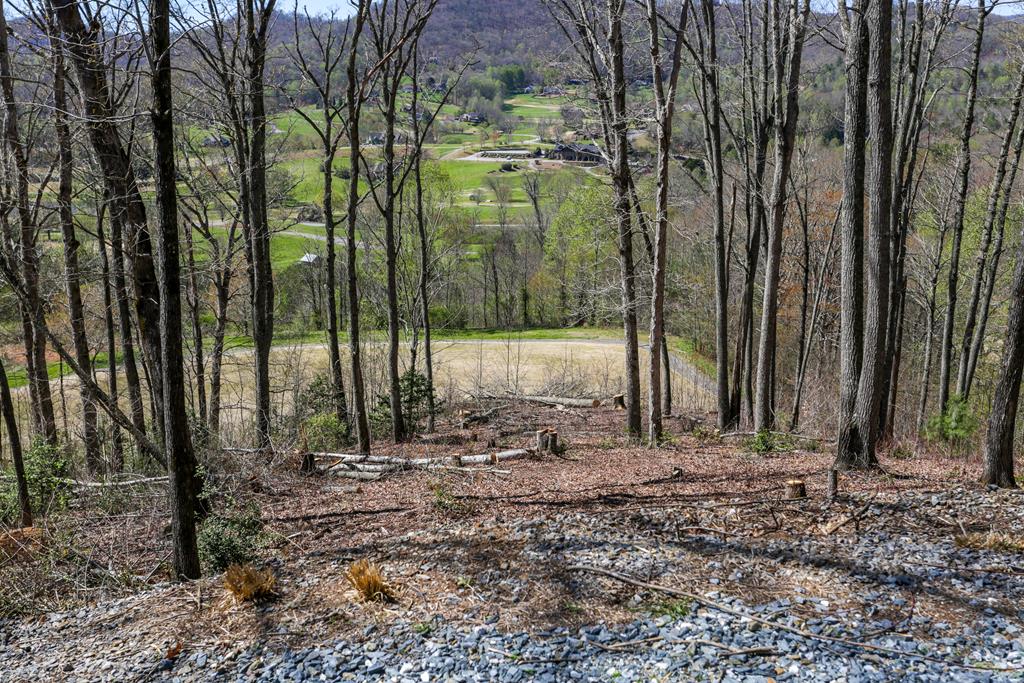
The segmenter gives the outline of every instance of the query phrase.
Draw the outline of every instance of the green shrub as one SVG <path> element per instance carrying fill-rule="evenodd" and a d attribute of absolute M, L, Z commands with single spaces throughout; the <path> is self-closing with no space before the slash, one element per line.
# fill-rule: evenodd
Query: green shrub
<path fill-rule="evenodd" d="M 430 401 L 433 395 L 433 391 L 425 376 L 410 369 L 403 374 L 400 379 L 400 392 L 404 418 L 407 430 L 411 432 L 419 431 L 420 423 L 428 416 Z M 389 394 L 383 394 L 377 399 L 377 404 L 369 414 L 372 429 L 379 433 L 386 432 L 391 426 L 392 420 Z"/>
<path fill-rule="evenodd" d="M 313 378 L 299 396 L 299 402 L 295 409 L 297 414 L 302 420 L 321 414 L 333 413 L 335 409 L 334 389 L 329 374 L 319 374 Z"/>
<path fill-rule="evenodd" d="M 222 514 L 213 514 L 204 521 L 197 536 L 197 542 L 201 560 L 207 571 L 218 572 L 224 571 L 229 565 L 252 563 L 256 558 L 258 550 L 266 545 L 267 540 L 259 510 L 254 504 L 243 508 L 233 508 Z"/>
<path fill-rule="evenodd" d="M 794 440 L 791 436 L 768 430 L 762 430 L 746 441 L 746 448 L 751 452 L 759 454 L 766 454 L 790 450 L 794 448 Z"/>
<path fill-rule="evenodd" d="M 33 511 L 37 514 L 45 514 L 62 509 L 67 505 L 71 495 L 71 490 L 68 480 L 70 470 L 68 458 L 60 448 L 48 444 L 38 438 L 23 454 L 26 478 Z M 17 490 L 17 485 L 12 467 L 0 481 L 0 523 L 11 523 L 19 518 L 20 511 Z"/>
<path fill-rule="evenodd" d="M 347 426 L 339 420 L 334 413 L 319 413 L 305 420 L 302 425 L 302 433 L 304 438 L 305 450 L 313 452 L 331 451 L 346 444 L 349 439 L 349 432 Z"/>
<path fill-rule="evenodd" d="M 925 429 L 925 437 L 932 441 L 940 441 L 955 446 L 961 446 L 971 439 L 979 427 L 979 419 L 965 399 L 959 396 L 954 396 L 949 399 L 944 412 L 931 418 L 928 422 Z"/>

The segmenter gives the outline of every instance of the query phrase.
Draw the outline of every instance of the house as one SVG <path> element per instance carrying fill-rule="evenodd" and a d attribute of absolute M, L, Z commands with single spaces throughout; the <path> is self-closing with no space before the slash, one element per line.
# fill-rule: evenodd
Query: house
<path fill-rule="evenodd" d="M 463 122 L 472 124 L 473 125 L 479 125 L 487 122 L 487 118 L 482 114 L 475 112 L 467 112 L 462 115 L 459 120 Z"/>
<path fill-rule="evenodd" d="M 308 265 L 317 265 L 320 261 L 320 255 L 313 253 L 306 253 L 298 260 L 297 264 Z"/>
<path fill-rule="evenodd" d="M 565 143 L 559 143 L 548 154 L 549 159 L 573 162 L 595 164 L 605 164 L 605 159 L 599 147 L 593 144 Z"/>

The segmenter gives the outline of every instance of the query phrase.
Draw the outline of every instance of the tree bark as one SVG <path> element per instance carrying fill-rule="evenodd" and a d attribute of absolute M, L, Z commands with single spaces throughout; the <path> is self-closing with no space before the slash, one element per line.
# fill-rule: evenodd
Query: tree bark
<path fill-rule="evenodd" d="M 775 422 L 774 397 L 774 357 L 776 353 L 777 333 L 778 295 L 781 267 L 783 232 L 790 170 L 799 112 L 799 87 L 806 19 L 809 12 L 809 0 L 803 0 L 798 10 L 797 0 L 792 1 L 787 22 L 777 15 L 772 22 L 775 27 L 773 52 L 776 56 L 773 69 L 775 106 L 774 119 L 774 174 L 769 206 L 770 223 L 768 233 L 767 255 L 758 360 L 754 422 L 755 431 L 773 429 Z M 779 13 L 779 1 L 772 3 L 773 12 Z"/>
<path fill-rule="evenodd" d="M 347 79 L 347 130 L 349 141 L 350 175 L 348 188 L 346 250 L 346 289 L 349 313 L 349 343 L 352 380 L 352 408 L 359 453 L 369 454 L 371 445 L 362 368 L 360 338 L 360 307 L 358 283 L 356 230 L 359 205 L 360 116 L 368 82 L 365 77 L 361 79 L 357 69 L 358 50 L 359 42 L 369 10 L 369 0 L 357 0 L 356 13 L 351 19 L 353 26 L 346 71 Z"/>
<path fill-rule="evenodd" d="M 151 368 L 150 379 L 152 394 L 158 397 L 162 395 L 160 366 L 161 352 L 159 289 L 144 203 L 127 153 L 119 136 L 111 93 L 107 83 L 104 58 L 95 32 L 84 24 L 76 0 L 53 0 L 52 5 L 64 34 L 66 48 L 74 63 L 83 102 L 85 122 L 93 149 L 102 171 L 110 207 L 116 276 L 119 235 L 114 234 L 119 227 L 127 231 L 137 313 L 145 359 Z M 158 431 L 162 431 L 162 407 L 154 413 Z M 123 337 L 130 337 L 130 329 L 122 329 Z"/>
<path fill-rule="evenodd" d="M 870 207 L 868 233 L 866 294 L 868 305 L 865 310 L 864 348 L 857 402 L 857 419 L 863 450 L 854 456 L 859 467 L 873 467 L 877 465 L 875 450 L 878 434 L 880 405 L 889 312 L 890 282 L 891 178 L 892 150 L 883 142 L 892 139 L 891 66 L 892 46 L 891 36 L 892 16 L 892 3 L 875 1 L 870 8 L 870 26 L 871 42 L 868 79 L 868 113 L 872 144 L 870 148 Z"/>
<path fill-rule="evenodd" d="M 247 0 L 244 7 L 246 25 L 248 110 L 250 138 L 246 172 L 249 186 L 250 223 L 248 229 L 251 259 L 251 302 L 255 359 L 256 427 L 259 446 L 267 450 L 272 445 L 271 422 L 270 354 L 273 341 L 274 317 L 274 287 L 271 263 L 271 235 L 267 211 L 266 158 L 266 118 L 264 92 L 264 74 L 269 26 L 275 7 L 275 0 Z"/>
<path fill-rule="evenodd" d="M 34 323 L 42 314 L 43 308 L 39 283 L 39 256 L 36 244 L 37 228 L 29 197 L 29 177 L 28 158 L 19 127 L 19 112 L 15 98 L 14 79 L 7 38 L 8 30 L 4 6 L 0 1 L 0 91 L 5 105 L 4 140 L 13 161 L 15 204 L 20 228 L 11 241 L 18 246 L 17 262 L 11 270 L 19 270 L 26 299 L 22 302 L 23 340 L 25 348 L 27 370 L 35 427 L 45 440 L 52 445 L 57 444 L 57 431 L 47 369 L 45 336 Z"/>
<path fill-rule="evenodd" d="M 650 323 L 649 357 L 648 440 L 654 446 L 661 442 L 663 430 L 662 362 L 667 362 L 664 316 L 668 229 L 669 225 L 669 195 L 671 148 L 677 84 L 682 63 L 683 35 L 686 31 L 689 4 L 682 3 L 677 26 L 666 30 L 666 40 L 670 30 L 673 34 L 667 79 L 662 63 L 659 9 L 657 0 L 647 0 L 646 6 L 652 79 L 654 85 L 658 148 L 654 238 L 652 249 L 652 293 Z M 727 368 L 727 359 L 723 359 L 722 367 Z M 727 390 L 723 395 L 728 398 Z"/>
<path fill-rule="evenodd" d="M 92 374 L 92 361 L 86 333 L 84 309 L 81 292 L 81 277 L 78 254 L 80 245 L 77 239 L 72 206 L 73 180 L 73 162 L 71 133 L 68 123 L 68 110 L 66 96 L 64 55 L 59 43 L 53 46 L 54 108 L 53 118 L 59 153 L 58 211 L 64 247 L 63 253 L 68 313 L 76 359 L 85 372 Z M 92 473 L 97 473 L 103 468 L 97 422 L 97 411 L 89 384 L 81 383 L 80 390 L 82 417 L 83 441 L 87 469 Z"/>
<path fill-rule="evenodd" d="M 950 387 L 953 357 L 955 321 L 958 297 L 960 260 L 971 165 L 971 151 L 970 146 L 973 133 L 978 86 L 978 78 L 986 18 L 989 11 L 986 0 L 978 0 L 977 21 L 974 40 L 963 124 L 959 141 L 959 160 L 957 170 L 955 202 L 952 224 L 952 238 L 948 271 L 946 308 L 940 349 L 939 404 L 940 412 L 945 412 L 950 398 Z"/>
<path fill-rule="evenodd" d="M 860 382 L 863 347 L 863 246 L 866 121 L 867 61 L 868 37 L 865 18 L 866 0 L 857 0 L 851 12 L 843 15 L 846 40 L 844 63 L 846 74 L 846 93 L 844 137 L 844 190 L 842 206 L 841 255 L 840 406 L 836 469 L 868 466 L 860 457 L 865 445 L 856 415 L 858 387 Z"/>
<path fill-rule="evenodd" d="M 33 523 L 33 517 L 23 458 L 20 436 L 12 398 L 6 373 L 2 360 L 0 360 L 0 405 L 10 444 L 15 475 L 20 515 L 20 523 L 23 528 L 31 527 Z"/>
<path fill-rule="evenodd" d="M 182 339 L 180 257 L 176 188 L 176 172 L 173 130 L 173 111 L 169 16 L 169 0 L 153 0 L 149 7 L 150 34 L 153 55 L 152 74 L 152 112 L 157 213 L 159 229 L 158 250 L 160 292 L 161 378 L 165 452 L 169 478 L 174 573 L 178 579 L 198 579 L 201 573 L 195 527 L 197 483 L 195 458 L 192 447 L 185 399 Z"/>
<path fill-rule="evenodd" d="M 985 450 L 985 466 L 982 478 L 983 483 L 1006 488 L 1016 488 L 1013 459 L 1014 439 L 1024 360 L 1024 226 L 1022 226 L 1021 237 L 1013 279 L 1011 302 L 1001 369 L 994 394 Z"/>

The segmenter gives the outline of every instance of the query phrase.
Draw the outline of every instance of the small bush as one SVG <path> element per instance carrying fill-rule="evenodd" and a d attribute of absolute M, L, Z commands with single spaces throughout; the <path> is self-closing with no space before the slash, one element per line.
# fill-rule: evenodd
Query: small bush
<path fill-rule="evenodd" d="M 255 560 L 259 549 L 266 545 L 266 537 L 258 508 L 253 505 L 242 509 L 236 509 L 224 514 L 213 514 L 204 521 L 197 536 L 197 542 L 201 560 L 208 571 L 217 572 L 223 571 L 233 564 L 244 565 Z"/>
<path fill-rule="evenodd" d="M 710 428 L 702 424 L 697 424 L 691 432 L 691 435 L 701 444 L 720 441 L 720 435 L 717 429 Z"/>
<path fill-rule="evenodd" d="M 363 558 L 351 564 L 346 574 L 346 578 L 359 594 L 365 602 L 375 602 L 392 603 L 397 601 L 397 595 L 393 587 L 385 580 L 379 566 Z"/>
<path fill-rule="evenodd" d="M 349 441 L 349 432 L 346 425 L 339 420 L 334 413 L 320 413 L 305 420 L 302 425 L 302 434 L 305 445 L 305 450 L 315 452 L 333 451 Z"/>
<path fill-rule="evenodd" d="M 70 472 L 69 462 L 62 450 L 38 438 L 23 454 L 25 474 L 33 511 L 38 516 L 65 508 L 71 496 L 71 490 L 68 480 Z M 0 524 L 12 524 L 19 518 L 20 512 L 15 476 L 12 467 L 0 480 Z"/>
<path fill-rule="evenodd" d="M 932 441 L 941 441 L 956 447 L 966 444 L 977 431 L 979 424 L 979 419 L 965 399 L 959 396 L 954 396 L 949 399 L 944 413 L 932 417 L 928 422 L 925 429 L 925 437 Z"/>
<path fill-rule="evenodd" d="M 658 602 L 653 605 L 650 611 L 652 615 L 657 617 L 666 616 L 672 619 L 677 620 L 682 619 L 688 616 L 691 610 L 691 605 L 689 601 L 684 599 L 679 599 L 675 600 L 667 600 Z"/>
<path fill-rule="evenodd" d="M 224 585 L 226 590 L 234 596 L 237 601 L 242 602 L 252 601 L 256 602 L 268 600 L 273 596 L 276 578 L 270 569 L 257 569 L 250 564 L 232 564 L 227 569 L 224 576 Z"/>
<path fill-rule="evenodd" d="M 334 389 L 329 374 L 319 374 L 313 378 L 301 392 L 296 410 L 296 414 L 303 420 L 316 415 L 334 413 L 335 407 Z"/>
<path fill-rule="evenodd" d="M 425 376 L 410 369 L 403 374 L 400 379 L 400 390 L 403 415 L 407 430 L 411 432 L 419 431 L 421 422 L 428 416 L 430 400 L 433 394 L 433 390 Z M 372 429 L 378 433 L 384 433 L 390 429 L 392 422 L 390 398 L 386 392 L 379 396 L 376 406 L 370 412 L 369 416 Z"/>
<path fill-rule="evenodd" d="M 767 454 L 786 450 L 792 447 L 791 440 L 786 436 L 767 430 L 762 430 L 747 441 L 746 446 L 751 452 L 761 454 Z"/>
<path fill-rule="evenodd" d="M 440 483 L 431 485 L 431 489 L 434 497 L 433 504 L 437 511 L 454 514 L 465 514 L 471 511 L 471 507 L 466 502 L 455 497 L 447 486 Z"/>

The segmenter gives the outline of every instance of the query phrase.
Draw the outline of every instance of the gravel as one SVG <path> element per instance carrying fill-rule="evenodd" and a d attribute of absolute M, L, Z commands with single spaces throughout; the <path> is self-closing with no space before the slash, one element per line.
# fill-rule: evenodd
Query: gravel
<path fill-rule="evenodd" d="M 621 511 L 611 514 L 561 512 L 544 517 L 513 521 L 493 520 L 519 555 L 473 568 L 472 583 L 488 608 L 413 620 L 400 609 L 346 632 L 348 636 L 285 649 L 268 634 L 227 644 L 198 639 L 173 661 L 133 632 L 127 613 L 143 604 L 141 596 L 35 620 L 0 623 L 0 679 L 90 681 L 158 680 L 205 681 L 496 681 L 500 683 L 578 681 L 1024 681 L 1024 571 L 1020 552 L 959 547 L 953 539 L 966 519 L 997 515 L 1010 528 L 1024 528 L 1024 508 L 979 491 L 957 489 L 942 493 L 908 493 L 872 502 L 854 532 L 732 536 L 710 533 L 679 533 L 689 523 L 678 509 Z M 591 611 L 574 615 L 583 625 L 518 628 L 507 619 L 508 607 L 531 597 L 539 579 L 556 585 L 548 610 L 564 617 L 578 605 L 608 605 L 629 617 L 605 624 Z M 816 635 L 849 640 L 903 653 L 898 655 L 801 635 L 588 573 L 565 570 L 579 564 L 613 570 L 648 582 L 680 587 L 736 611 Z M 401 557 L 405 542 L 442 538 L 452 541 L 416 569 L 459 575 L 470 568 L 458 538 L 481 533 L 478 520 L 395 538 L 390 557 Z M 89 654 L 70 657 L 70 644 L 91 637 Z M 75 630 L 82 621 L 107 626 Z M 859 508 L 866 498 L 849 502 L 850 511 Z M 716 510 L 727 519 L 736 511 Z M 797 520 L 817 514 L 808 509 Z"/>

